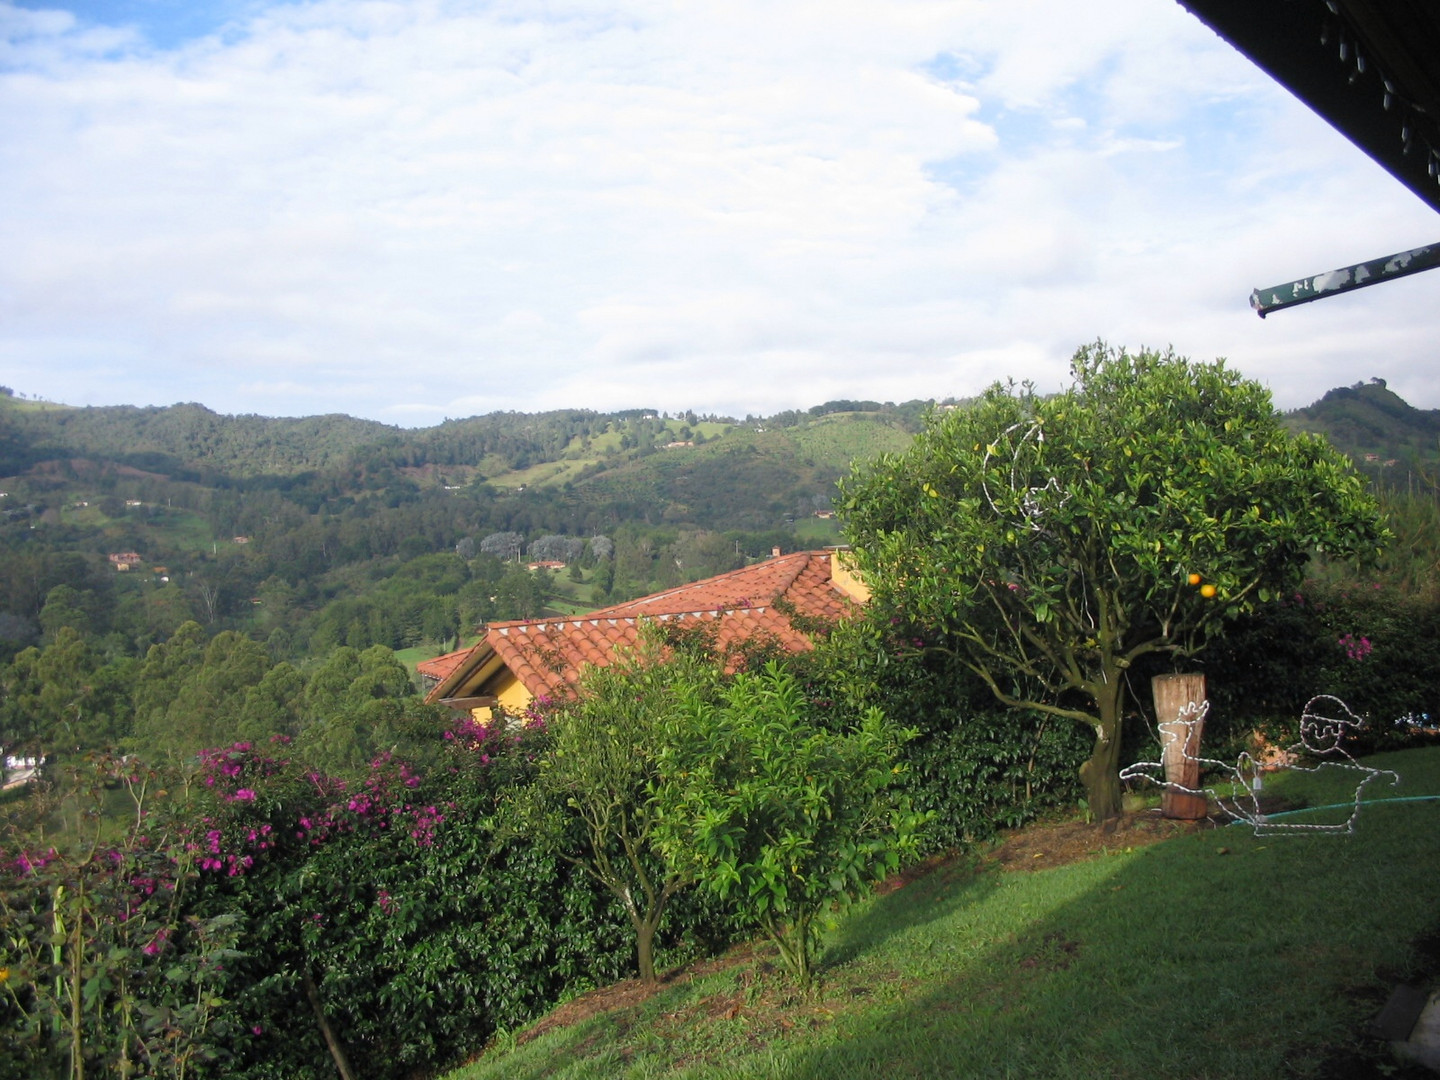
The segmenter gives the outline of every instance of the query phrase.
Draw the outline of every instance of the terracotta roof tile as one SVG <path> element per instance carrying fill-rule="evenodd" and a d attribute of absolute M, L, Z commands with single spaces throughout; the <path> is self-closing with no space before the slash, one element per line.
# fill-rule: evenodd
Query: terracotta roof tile
<path fill-rule="evenodd" d="M 426 677 L 442 681 L 455 671 L 466 659 L 472 653 L 473 647 L 468 647 L 427 660 L 418 662 L 416 666 L 417 673 Z"/>
<path fill-rule="evenodd" d="M 820 551 L 778 556 L 731 572 L 574 617 L 492 623 L 484 640 L 472 649 L 425 662 L 442 679 L 426 700 L 435 700 L 453 693 L 488 656 L 496 655 L 533 696 L 564 694 L 587 665 L 603 666 L 613 661 L 616 651 L 635 646 L 641 624 L 647 619 L 718 622 L 717 644 L 724 649 L 768 637 L 790 651 L 808 651 L 812 643 L 773 605 L 781 597 L 804 616 L 833 620 L 855 611 L 854 602 L 831 581 L 830 552 Z"/>

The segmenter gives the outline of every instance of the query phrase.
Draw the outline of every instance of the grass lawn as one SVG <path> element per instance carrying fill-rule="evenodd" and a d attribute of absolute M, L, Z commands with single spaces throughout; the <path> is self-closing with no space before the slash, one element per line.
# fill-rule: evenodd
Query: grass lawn
<path fill-rule="evenodd" d="M 843 542 L 843 537 L 839 523 L 836 519 L 822 519 L 810 517 L 797 520 L 793 530 L 796 536 L 802 543 L 816 547 L 839 544 Z"/>
<path fill-rule="evenodd" d="M 593 600 L 592 571 L 583 571 L 581 581 L 571 581 L 568 570 L 557 573 L 551 577 L 550 587 L 552 596 L 545 609 L 544 614 L 569 616 L 588 613 L 597 607 Z"/>
<path fill-rule="evenodd" d="M 450 650 L 442 650 L 432 642 L 395 651 L 395 657 L 414 676 L 417 663 L 437 657 Z M 472 647 L 480 641 L 482 637 L 475 635 L 469 635 L 461 639 L 457 648 L 467 648 Z"/>
<path fill-rule="evenodd" d="M 1008 843 L 1009 857 L 953 859 L 903 887 L 858 906 L 827 936 L 818 988 L 807 997 L 794 991 L 764 946 L 676 974 L 655 994 L 616 987 L 562 1007 L 578 1019 L 510 1036 L 448 1080 L 652 1077 L 728 1078 L 1067 1077 L 1330 1077 L 1367 1075 L 1356 1063 L 1377 1051 L 1360 1033 L 1398 979 L 1421 971 L 1411 943 L 1440 926 L 1440 800 L 1369 804 L 1354 835 L 1317 834 L 1258 838 L 1245 827 L 1192 827 L 1145 821 L 1110 836 L 1088 832 L 1089 856 L 1053 866 L 1017 842 L 1044 833 L 1030 829 Z M 1368 763 L 1400 772 L 1402 787 L 1370 786 L 1368 799 L 1440 794 L 1440 747 L 1375 757 Z M 1347 797 L 1342 776 L 1292 773 L 1270 780 L 1267 790 L 1316 807 Z M 1429 957 L 1429 988 L 1440 978 L 1440 955 Z M 1159 828 L 1168 838 L 1145 844 Z"/>

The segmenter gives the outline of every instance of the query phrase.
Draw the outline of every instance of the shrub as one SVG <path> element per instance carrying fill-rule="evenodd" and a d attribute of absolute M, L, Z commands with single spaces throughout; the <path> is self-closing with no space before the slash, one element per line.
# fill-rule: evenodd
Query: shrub
<path fill-rule="evenodd" d="M 1293 739 L 1295 726 L 1307 700 L 1318 694 L 1334 694 L 1369 721 L 1355 750 L 1396 749 L 1413 743 L 1418 735 L 1408 720 L 1440 716 L 1440 688 L 1433 675 L 1440 667 L 1440 598 L 1432 591 L 1413 593 L 1385 583 L 1353 581 L 1312 583 L 1238 622 L 1206 660 L 1207 684 L 1213 704 L 1207 727 L 1207 743 L 1235 748 L 1256 728 L 1278 741 Z"/>
<path fill-rule="evenodd" d="M 790 661 L 803 680 L 814 722 L 840 729 L 858 712 L 873 706 L 917 733 L 899 750 L 902 770 L 897 786 L 917 811 L 934 813 L 921 840 L 923 851 L 935 851 L 967 846 L 993 837 L 998 829 L 1017 827 L 1052 808 L 1073 805 L 1082 792 L 1075 772 L 1090 750 L 1084 731 L 1034 712 L 998 707 L 989 691 L 951 654 L 919 639 L 900 636 L 898 625 L 860 619 L 840 624 L 818 641 L 816 650 Z"/>
<path fill-rule="evenodd" d="M 902 858 L 915 852 L 925 815 L 916 813 L 890 789 L 901 770 L 895 759 L 899 748 L 914 733 L 889 724 L 877 708 L 868 709 L 853 730 L 843 733 L 825 730 L 809 721 L 807 702 L 799 679 L 772 661 L 761 674 L 741 673 L 722 689 L 719 700 L 682 688 L 682 703 L 661 746 L 659 779 L 655 786 L 658 843 L 670 863 L 752 914 L 780 949 L 781 956 L 803 986 L 810 982 L 820 912 L 827 906 L 843 907 L 898 868 Z"/>
<path fill-rule="evenodd" d="M 535 782 L 515 789 L 510 804 L 518 831 L 583 871 L 605 888 L 624 909 L 636 938 L 637 967 L 644 982 L 656 982 L 652 944 L 673 896 L 691 882 L 681 865 L 666 860 L 655 844 L 659 809 L 649 793 L 660 782 L 669 720 L 683 695 L 709 693 L 721 676 L 705 638 L 667 647 L 656 629 L 645 627 L 638 650 L 607 667 L 586 670 L 574 698 L 556 705 L 547 718 L 551 734 L 539 758 Z M 577 827 L 583 842 L 573 843 Z"/>

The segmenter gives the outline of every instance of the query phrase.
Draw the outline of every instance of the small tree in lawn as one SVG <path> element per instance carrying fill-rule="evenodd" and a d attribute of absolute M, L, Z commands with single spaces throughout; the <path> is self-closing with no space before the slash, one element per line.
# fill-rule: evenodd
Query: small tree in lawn
<path fill-rule="evenodd" d="M 1387 538 L 1375 505 L 1346 458 L 1318 437 L 1288 435 L 1265 389 L 1218 362 L 1198 365 L 1168 351 L 1131 354 L 1097 343 L 1076 351 L 1071 388 L 1050 398 L 996 383 L 973 406 L 933 415 L 910 449 L 857 468 L 842 486 L 843 509 L 859 566 L 874 592 L 874 611 L 930 636 L 928 647 L 951 648 L 1002 702 L 1074 719 L 1094 729 L 1094 750 L 1080 771 L 1092 813 L 1100 821 L 1120 812 L 1118 769 L 1126 669 L 1146 653 L 1192 656 L 1224 622 L 1298 584 L 1312 550 L 1343 558 L 1377 551 Z"/>
<path fill-rule="evenodd" d="M 839 733 L 820 728 L 806 718 L 808 702 L 799 680 L 772 661 L 761 673 L 740 673 L 724 688 L 718 701 L 688 692 L 662 744 L 654 802 L 660 811 L 659 843 L 671 863 L 754 916 L 780 950 L 783 960 L 804 986 L 810 982 L 821 913 L 829 906 L 844 907 L 897 868 L 904 854 L 915 852 L 924 815 L 914 813 L 889 789 L 902 771 L 896 763 L 899 747 L 915 733 L 891 725 L 878 709 L 869 709 L 851 731 Z"/>
<path fill-rule="evenodd" d="M 659 776 L 660 745 L 680 686 L 697 695 L 718 681 L 719 669 L 706 649 L 667 649 L 658 631 L 646 627 L 638 650 L 611 666 L 586 670 L 575 699 L 561 704 L 549 719 L 551 743 L 540 759 L 536 781 L 511 800 L 522 826 L 536 839 L 594 877 L 620 901 L 636 933 L 638 973 L 644 982 L 655 983 L 654 940 L 671 898 L 690 881 L 687 873 L 664 860 L 655 844 L 656 809 L 648 792 Z M 567 849 L 568 823 L 576 817 L 582 825 L 586 843 L 583 851 Z"/>

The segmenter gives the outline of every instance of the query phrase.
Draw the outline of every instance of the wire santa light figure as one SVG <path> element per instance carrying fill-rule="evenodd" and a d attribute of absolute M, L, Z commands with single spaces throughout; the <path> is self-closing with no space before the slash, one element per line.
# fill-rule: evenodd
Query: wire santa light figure
<path fill-rule="evenodd" d="M 1317 695 L 1306 704 L 1300 720 L 1300 738 L 1282 756 L 1288 770 L 1316 774 L 1324 770 L 1347 770 L 1358 774 L 1351 814 L 1344 822 L 1323 824 L 1278 822 L 1261 811 L 1255 781 L 1263 772 L 1261 763 L 1244 751 L 1234 764 L 1187 754 L 1192 729 L 1203 723 L 1210 702 L 1183 705 L 1175 721 L 1161 723 L 1162 761 L 1140 761 L 1120 771 L 1121 780 L 1144 779 L 1173 791 L 1210 798 L 1222 812 L 1253 827 L 1256 836 L 1276 836 L 1309 833 L 1354 833 L 1366 787 L 1385 777 L 1393 788 L 1401 782 L 1398 772 L 1375 769 L 1358 763 L 1343 747 L 1344 738 L 1365 724 L 1342 700 L 1330 695 Z M 1214 787 L 1192 789 L 1164 778 L 1163 760 L 1175 752 L 1165 753 L 1177 739 L 1181 757 L 1232 776 L 1232 793 L 1225 797 Z"/>

